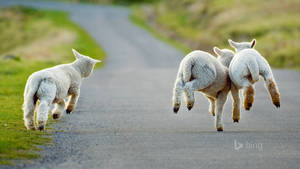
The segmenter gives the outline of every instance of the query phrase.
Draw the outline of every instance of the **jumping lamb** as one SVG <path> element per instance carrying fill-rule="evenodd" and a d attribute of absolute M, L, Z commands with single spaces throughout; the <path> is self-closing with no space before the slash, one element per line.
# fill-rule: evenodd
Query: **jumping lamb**
<path fill-rule="evenodd" d="M 24 122 L 27 129 L 34 130 L 36 129 L 34 119 L 35 119 L 34 114 L 35 109 L 38 99 L 40 102 L 37 111 L 37 122 L 39 130 L 44 130 L 48 118 L 48 114 L 51 110 L 52 104 L 56 104 L 52 112 L 53 119 L 58 119 L 61 115 L 65 108 L 65 98 L 69 96 L 68 102 L 66 108 L 66 113 L 70 114 L 74 110 L 76 106 L 77 101 L 79 97 L 82 79 L 88 77 L 92 72 L 95 64 L 101 61 L 83 55 L 78 52 L 74 49 L 72 49 L 74 55 L 76 59 L 73 63 L 60 65 L 50 68 L 44 69 L 34 73 L 28 78 L 25 89 L 24 94 L 24 101 L 23 105 L 24 117 Z"/>
<path fill-rule="evenodd" d="M 181 96 L 184 92 L 188 110 L 191 110 L 194 104 L 194 91 L 200 91 L 207 97 L 210 102 L 210 106 L 209 110 L 214 117 L 216 112 L 215 124 L 217 131 L 223 131 L 223 127 L 222 116 L 223 107 L 227 99 L 227 96 L 231 88 L 231 83 L 228 72 L 228 68 L 224 65 L 229 64 L 231 59 L 233 58 L 234 54 L 231 50 L 225 49 L 221 50 L 216 47 L 213 49 L 218 56 L 218 59 L 206 52 L 198 50 L 192 52 L 187 55 L 182 59 L 174 86 L 173 93 L 173 109 L 174 113 L 178 113 L 181 103 Z M 239 110 L 238 108 L 235 108 L 235 112 Z"/>
<path fill-rule="evenodd" d="M 266 88 L 267 88 L 271 98 L 274 105 L 278 108 L 280 107 L 280 94 L 277 86 L 271 69 L 268 63 L 264 57 L 257 51 L 254 48 L 256 41 L 254 38 L 251 42 L 235 42 L 229 39 L 228 41 L 231 46 L 235 49 L 236 53 L 233 59 L 230 64 L 229 69 L 229 74 L 231 79 L 235 86 L 239 89 L 243 89 L 244 101 L 244 108 L 249 111 L 254 101 L 254 85 L 259 79 L 260 74 L 264 79 Z"/>

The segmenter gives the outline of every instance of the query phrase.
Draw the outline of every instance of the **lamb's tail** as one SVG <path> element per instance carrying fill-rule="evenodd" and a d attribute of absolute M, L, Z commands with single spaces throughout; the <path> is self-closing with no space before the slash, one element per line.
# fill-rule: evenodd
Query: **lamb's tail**
<path fill-rule="evenodd" d="M 259 79 L 259 68 L 257 62 L 254 60 L 250 60 L 247 64 L 248 69 L 251 75 L 251 79 L 252 79 L 251 83 L 257 82 Z"/>
<path fill-rule="evenodd" d="M 35 97 L 37 91 L 39 87 L 41 82 L 44 79 L 37 77 L 29 77 L 26 84 L 24 92 L 24 99 L 23 108 L 24 112 L 27 112 L 34 109 L 37 99 Z"/>
<path fill-rule="evenodd" d="M 184 83 L 185 83 L 191 80 L 192 76 L 192 71 L 193 63 L 191 61 L 187 61 L 189 62 L 185 62 L 182 66 L 182 70 L 183 78 Z"/>

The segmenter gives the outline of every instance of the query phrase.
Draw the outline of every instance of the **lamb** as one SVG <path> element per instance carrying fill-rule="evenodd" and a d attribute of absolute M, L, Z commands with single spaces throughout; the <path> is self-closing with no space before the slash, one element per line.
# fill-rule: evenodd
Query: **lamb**
<path fill-rule="evenodd" d="M 83 55 L 78 52 L 74 49 L 72 49 L 74 55 L 76 59 L 73 63 L 59 65 L 54 67 L 41 70 L 31 74 L 27 81 L 25 88 L 24 95 L 23 112 L 24 110 L 24 121 L 25 125 L 28 130 L 35 130 L 36 128 L 34 120 L 34 112 L 37 105 L 37 101 L 40 101 L 37 111 L 37 122 L 39 130 L 44 130 L 48 118 L 48 114 L 52 108 L 52 104 L 56 104 L 52 112 L 53 119 L 59 119 L 65 109 L 65 98 L 69 96 L 68 102 L 66 107 L 66 113 L 69 114 L 75 109 L 79 96 L 82 79 L 88 77 L 92 72 L 95 64 L 101 61 Z"/>
<path fill-rule="evenodd" d="M 240 119 L 240 100 L 239 91 L 237 87 L 231 82 L 231 87 L 230 89 L 232 97 L 233 102 L 232 119 L 234 123 L 236 122 L 238 123 Z M 220 50 L 220 49 L 216 47 L 212 48 L 214 49 L 215 54 L 217 54 L 217 60 L 218 60 L 228 69 L 231 62 L 234 56 L 234 55 L 233 51 L 226 49 Z"/>
<path fill-rule="evenodd" d="M 198 50 L 192 52 L 187 55 L 182 59 L 174 86 L 173 93 L 173 109 L 174 113 L 178 113 L 181 103 L 181 96 L 183 92 L 184 94 L 187 105 L 188 110 L 191 110 L 194 104 L 194 91 L 200 91 L 207 97 L 210 102 L 210 106 L 209 110 L 214 117 L 216 112 L 215 124 L 217 131 L 223 131 L 223 127 L 222 116 L 223 107 L 227 99 L 227 96 L 231 88 L 231 83 L 228 72 L 228 68 L 223 65 L 229 65 L 230 62 L 234 55 L 233 51 L 226 49 L 221 50 L 215 46 L 214 51 L 218 55 L 218 59 L 206 52 Z M 239 117 L 239 108 L 235 107 L 233 113 L 234 117 L 234 121 L 238 121 Z M 234 104 L 237 106 L 238 104 Z"/>
<path fill-rule="evenodd" d="M 235 42 L 229 39 L 228 41 L 231 46 L 235 49 L 236 53 L 233 59 L 230 64 L 229 69 L 229 74 L 231 79 L 235 86 L 239 89 L 243 89 L 244 101 L 244 108 L 249 111 L 254 101 L 254 96 L 255 92 L 254 89 L 254 85 L 259 79 L 260 74 L 264 79 L 266 88 L 267 88 L 271 98 L 274 105 L 278 108 L 280 107 L 280 94 L 276 83 L 271 69 L 268 63 L 264 57 L 260 53 L 254 49 L 255 43 L 256 45 L 256 40 L 254 39 L 250 42 Z"/>

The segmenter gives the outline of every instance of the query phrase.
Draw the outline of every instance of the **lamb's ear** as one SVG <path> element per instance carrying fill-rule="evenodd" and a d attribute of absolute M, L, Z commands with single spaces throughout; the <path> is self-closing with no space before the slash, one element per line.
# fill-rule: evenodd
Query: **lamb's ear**
<path fill-rule="evenodd" d="M 82 57 L 81 54 L 74 49 L 72 49 L 72 51 L 73 53 L 76 58 L 76 59 L 80 59 Z"/>
<path fill-rule="evenodd" d="M 101 60 L 93 59 L 92 59 L 94 63 L 98 63 L 103 62 Z"/>
<path fill-rule="evenodd" d="M 218 47 L 214 47 L 213 49 L 215 53 L 216 54 L 220 56 L 222 55 L 222 52 Z"/>
<path fill-rule="evenodd" d="M 231 47 L 236 48 L 237 46 L 236 42 L 235 42 L 230 39 L 228 39 L 228 41 Z"/>
<path fill-rule="evenodd" d="M 251 48 L 255 48 L 254 47 L 256 43 L 256 39 L 253 39 L 251 42 Z"/>

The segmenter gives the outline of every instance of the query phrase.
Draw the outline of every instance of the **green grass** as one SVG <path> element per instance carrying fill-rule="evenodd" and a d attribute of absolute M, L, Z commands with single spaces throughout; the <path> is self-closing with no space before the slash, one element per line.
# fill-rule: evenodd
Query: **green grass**
<path fill-rule="evenodd" d="M 108 4 L 123 5 L 137 4 L 146 3 L 150 3 L 158 1 L 159 0 L 54 0 L 56 1 L 69 2 L 86 3 L 104 4 Z"/>
<path fill-rule="evenodd" d="M 218 46 L 222 48 L 230 48 L 227 39 L 230 38 L 236 41 L 250 41 L 255 37 L 257 41 L 256 49 L 262 53 L 273 67 L 300 69 L 300 60 L 297 56 L 300 51 L 300 1 L 294 0 L 286 0 L 282 1 L 268 0 L 264 1 L 254 0 L 203 0 L 199 1 L 195 0 L 174 0 L 170 1 L 162 0 L 151 5 L 142 5 L 133 7 L 132 17 L 139 21 L 143 25 L 148 25 L 159 34 L 163 34 L 164 37 L 188 47 L 190 50 L 199 49 L 212 52 L 213 46 Z"/>
<path fill-rule="evenodd" d="M 12 160 L 21 159 L 30 159 L 39 157 L 37 145 L 39 145 L 51 143 L 51 129 L 48 122 L 47 132 L 31 131 L 27 131 L 24 126 L 23 121 L 23 114 L 21 107 L 23 100 L 23 94 L 24 88 L 27 78 L 32 72 L 58 64 L 70 62 L 74 60 L 71 49 L 74 48 L 83 53 L 92 57 L 103 60 L 105 56 L 98 44 L 82 29 L 70 21 L 66 13 L 54 11 L 43 11 L 29 8 L 19 7 L 0 9 L 0 41 L 5 43 L 0 44 L 0 108 L 0 165 L 7 164 L 12 165 Z M 18 49 L 28 46 L 29 49 L 36 50 L 35 46 L 30 45 L 46 37 L 50 40 L 48 34 L 57 30 L 71 33 L 76 35 L 75 39 L 67 43 L 63 42 L 52 45 L 45 51 L 59 57 L 51 58 L 42 58 L 38 57 L 24 58 L 22 54 Z M 4 60 L 2 55 L 8 52 L 11 54 L 16 55 L 18 59 L 14 59 Z M 37 43 L 37 48 L 42 48 L 43 43 Z M 54 35 L 52 38 L 56 38 Z"/>
<path fill-rule="evenodd" d="M 180 43 L 169 38 L 158 32 L 146 23 L 145 20 L 140 17 L 136 17 L 142 15 L 130 15 L 130 20 L 138 26 L 145 29 L 146 30 L 152 34 L 157 38 L 170 44 L 180 50 L 187 53 L 189 50 L 190 49 L 186 46 Z M 134 10 L 135 10 L 136 6 L 135 6 L 131 8 Z"/>
<path fill-rule="evenodd" d="M 27 131 L 24 126 L 22 118 L 22 114 L 21 105 L 23 101 L 23 96 L 22 94 L 26 80 L 26 77 L 32 72 L 39 69 L 52 65 L 51 63 L 39 62 L 31 63 L 29 62 L 8 61 L 4 62 L 0 62 L 0 79 L 1 83 L 0 90 L 0 108 L 1 106 L 0 116 L 0 164 L 12 164 L 9 160 L 16 159 L 29 159 L 39 157 L 34 150 L 38 150 L 36 146 L 44 143 L 48 143 L 51 141 L 51 137 L 46 137 L 50 134 L 47 132 Z"/>

